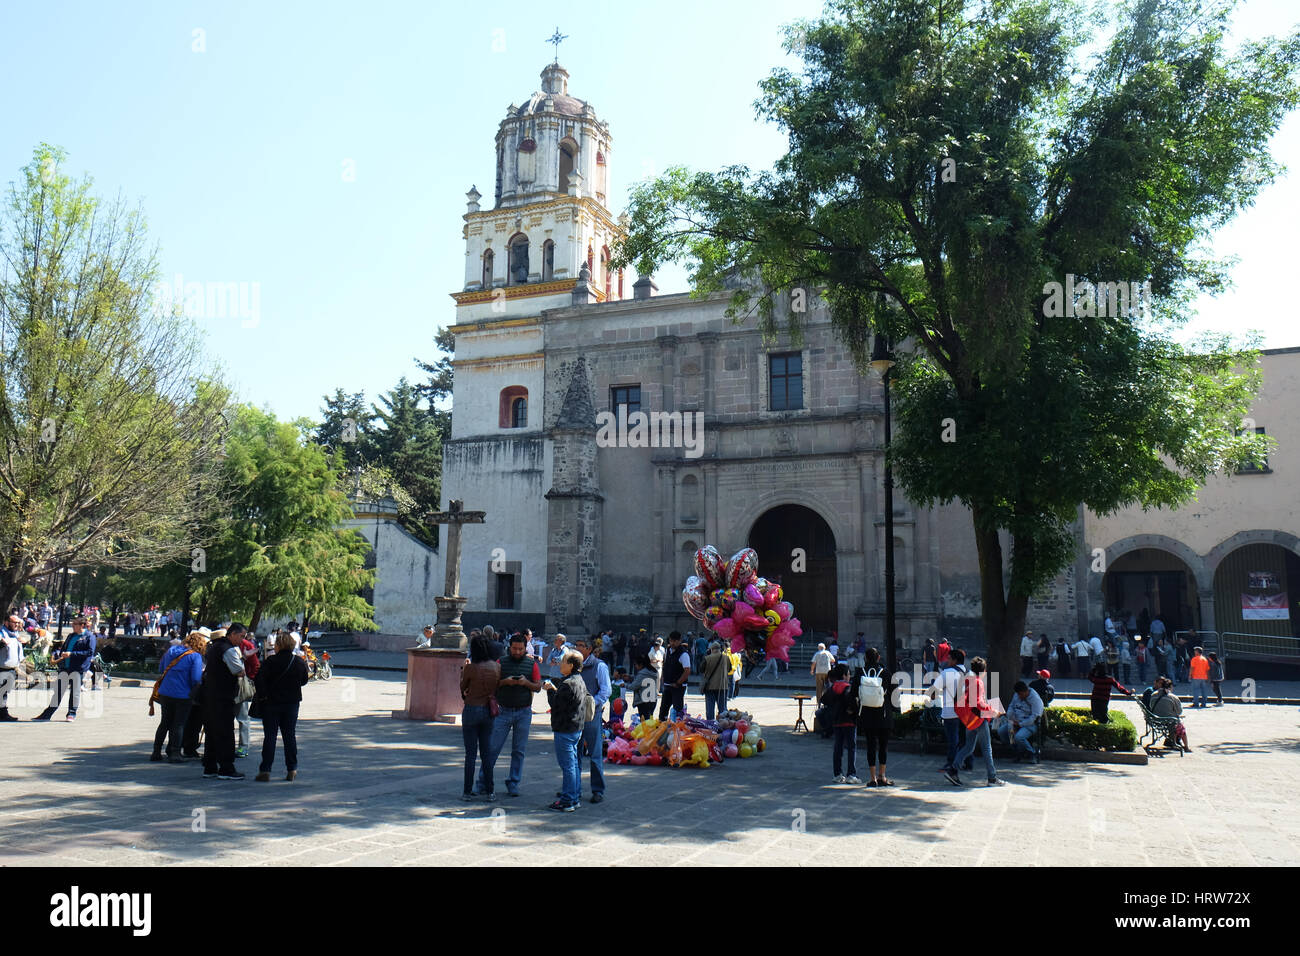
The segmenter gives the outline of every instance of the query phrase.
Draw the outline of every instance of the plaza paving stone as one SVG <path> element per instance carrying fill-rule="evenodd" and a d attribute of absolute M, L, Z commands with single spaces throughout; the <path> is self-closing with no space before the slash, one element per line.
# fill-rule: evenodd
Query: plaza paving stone
<path fill-rule="evenodd" d="M 607 801 L 566 815 L 546 811 L 559 781 L 542 697 L 536 710 L 521 798 L 488 803 L 460 803 L 463 753 L 459 726 L 396 721 L 388 715 L 403 704 L 401 675 L 359 672 L 306 687 L 300 722 L 300 779 L 285 783 L 280 755 L 270 784 L 253 782 L 262 735 L 255 721 L 252 754 L 239 762 L 247 781 L 202 780 L 200 766 L 148 762 L 155 719 L 147 716 L 148 687 L 115 686 L 87 696 L 78 722 L 4 724 L 0 792 L 0 865 L 77 866 L 164 865 L 426 866 L 595 864 L 694 865 L 965 864 L 1267 866 L 1300 865 L 1300 828 L 1292 799 L 1300 781 L 1296 707 L 1240 704 L 1187 713 L 1193 754 L 1154 759 L 1146 766 L 1052 762 L 998 767 L 1007 787 L 984 788 L 982 767 L 962 778 L 974 785 L 957 791 L 936 772 L 940 757 L 895 752 L 889 762 L 892 791 L 832 784 L 829 741 L 790 732 L 796 706 L 781 692 L 742 696 L 739 706 L 754 713 L 770 744 L 766 754 L 702 771 L 606 766 Z M 28 719 L 44 705 L 43 696 L 19 696 L 13 711 Z M 1135 717 L 1131 704 L 1118 699 L 1113 705 Z M 505 755 L 496 770 L 499 782 L 509 766 Z"/>

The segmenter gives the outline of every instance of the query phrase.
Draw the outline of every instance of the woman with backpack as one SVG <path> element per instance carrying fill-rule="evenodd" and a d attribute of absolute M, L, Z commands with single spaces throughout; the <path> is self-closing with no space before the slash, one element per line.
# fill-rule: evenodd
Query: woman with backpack
<path fill-rule="evenodd" d="M 986 765 L 988 786 L 1002 786 L 1005 782 L 997 777 L 991 748 L 990 721 L 999 714 L 989 704 L 981 675 L 988 668 L 984 658 L 976 657 L 970 662 L 970 674 L 966 677 L 961 696 L 954 709 L 967 730 L 966 742 L 954 759 L 952 768 L 945 771 L 945 777 L 956 786 L 962 785 L 957 768 L 974 755 L 977 747 L 982 749 Z"/>
<path fill-rule="evenodd" d="M 589 695 L 587 688 L 580 675 L 584 661 L 581 653 L 573 649 L 566 649 L 560 660 L 561 677 L 554 681 L 548 679 L 542 687 L 552 692 L 551 724 L 557 760 L 562 773 L 561 795 L 548 808 L 553 811 L 570 812 L 576 811 L 580 804 L 581 784 L 578 748 L 585 722 L 585 712 Z"/>
<path fill-rule="evenodd" d="M 886 787 L 895 785 L 886 775 L 887 744 L 893 725 L 893 715 L 888 690 L 884 685 L 883 673 L 880 668 L 880 653 L 873 647 L 864 652 L 866 667 L 859 679 L 859 725 L 866 738 L 866 759 L 869 772 L 868 787 Z"/>
<path fill-rule="evenodd" d="M 1058 667 L 1058 673 L 1063 678 L 1069 677 L 1071 673 L 1071 662 L 1072 656 L 1071 649 L 1064 636 L 1057 639 L 1056 652 Z"/>
<path fill-rule="evenodd" d="M 833 731 L 833 782 L 837 784 L 858 784 L 862 782 L 856 775 L 857 696 L 856 689 L 848 678 L 850 673 L 846 664 L 836 663 L 828 673 L 828 685 L 823 695 L 823 705 L 827 711 L 827 721 Z M 848 775 L 842 774 L 842 752 L 847 749 Z"/>

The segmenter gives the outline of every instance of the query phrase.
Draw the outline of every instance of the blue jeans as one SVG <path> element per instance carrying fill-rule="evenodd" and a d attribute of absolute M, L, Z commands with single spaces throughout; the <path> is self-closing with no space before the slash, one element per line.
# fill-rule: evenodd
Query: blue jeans
<path fill-rule="evenodd" d="M 1012 738 L 1012 726 L 1009 720 L 999 725 L 998 732 L 1002 741 L 1016 749 L 1022 749 L 1032 755 L 1037 753 L 1031 742 L 1037 728 L 1032 725 L 1022 725 L 1014 734 L 1014 744 Z"/>
<path fill-rule="evenodd" d="M 982 748 L 987 771 L 987 779 L 991 781 L 996 779 L 996 772 L 993 759 L 989 726 L 989 720 L 983 720 L 979 728 L 972 731 L 968 729 L 966 743 L 958 753 L 954 760 L 954 766 L 964 763 L 967 758 L 972 757 L 976 747 Z"/>
<path fill-rule="evenodd" d="M 706 720 L 713 720 L 715 716 L 715 712 L 720 713 L 726 710 L 727 693 L 725 688 L 717 690 L 710 690 L 706 689 L 704 692 L 706 715 Z"/>
<path fill-rule="evenodd" d="M 561 799 L 564 803 L 575 804 L 580 802 L 581 789 L 578 750 L 578 746 L 582 736 L 581 732 L 561 733 L 556 731 L 553 735 L 557 761 L 562 773 Z"/>
<path fill-rule="evenodd" d="M 264 733 L 261 762 L 258 771 L 269 773 L 274 762 L 277 743 L 277 733 L 283 737 L 286 770 L 297 770 L 296 723 L 301 702 L 293 701 L 284 703 L 264 703 L 262 720 Z"/>
<path fill-rule="evenodd" d="M 1208 706 L 1208 680 L 1200 679 L 1192 679 L 1193 707 L 1198 703 L 1202 706 Z"/>
<path fill-rule="evenodd" d="M 592 795 L 603 794 L 605 790 L 605 784 L 603 776 L 603 747 L 602 720 L 599 713 L 592 721 L 586 723 L 580 736 L 588 748 L 590 764 L 590 783 Z"/>
<path fill-rule="evenodd" d="M 833 750 L 833 775 L 837 777 L 841 775 L 842 763 L 842 752 L 847 750 L 848 776 L 856 776 L 856 739 L 857 731 L 856 726 L 837 726 L 833 728 L 834 733 Z"/>
<path fill-rule="evenodd" d="M 505 743 L 506 738 L 513 729 L 510 771 L 506 780 L 507 791 L 513 794 L 518 791 L 525 757 L 525 750 L 531 728 L 532 712 L 531 707 L 515 708 L 502 707 L 493 724 L 490 745 L 489 757 L 484 760 L 484 768 L 490 772 L 494 769 Z M 482 785 L 482 770 L 479 782 Z"/>
<path fill-rule="evenodd" d="M 944 769 L 951 769 L 956 767 L 955 758 L 960 746 L 960 733 L 962 725 L 958 718 L 943 718 L 944 729 L 947 742 L 947 757 Z"/>
<path fill-rule="evenodd" d="M 493 793 L 492 767 L 490 761 L 493 720 L 486 705 L 470 705 L 464 707 L 462 714 L 462 729 L 465 748 L 464 783 L 464 793 L 472 793 L 477 756 L 482 755 L 485 787 L 484 793 Z"/>

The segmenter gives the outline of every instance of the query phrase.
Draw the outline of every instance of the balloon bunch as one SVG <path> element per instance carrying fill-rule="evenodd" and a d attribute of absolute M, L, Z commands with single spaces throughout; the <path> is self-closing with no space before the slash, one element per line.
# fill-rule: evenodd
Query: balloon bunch
<path fill-rule="evenodd" d="M 651 718 L 626 728 L 618 720 L 609 725 L 610 738 L 606 744 L 605 757 L 610 763 L 643 766 L 704 767 L 720 763 L 729 758 L 749 758 L 767 748 L 760 729 L 749 714 L 738 711 L 727 711 L 714 722 L 687 716 L 673 721 L 661 721 Z"/>
<path fill-rule="evenodd" d="M 799 620 L 793 617 L 793 606 L 784 600 L 781 586 L 757 576 L 758 556 L 752 548 L 741 549 L 724 563 L 719 552 L 710 544 L 696 551 L 695 574 L 687 578 L 682 594 L 684 605 L 690 614 L 728 643 L 734 652 L 763 648 L 768 657 L 789 662 L 788 649 L 802 633 Z"/>

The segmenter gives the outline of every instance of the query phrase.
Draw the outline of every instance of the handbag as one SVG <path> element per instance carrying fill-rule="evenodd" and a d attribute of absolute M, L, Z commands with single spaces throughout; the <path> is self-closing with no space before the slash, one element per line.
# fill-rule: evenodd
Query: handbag
<path fill-rule="evenodd" d="M 175 658 L 164 671 L 163 675 L 154 683 L 149 702 L 148 716 L 154 716 L 154 704 L 159 700 L 160 694 L 160 687 L 167 674 L 182 658 L 196 652 L 192 650 L 187 650 Z M 191 692 L 191 698 L 193 695 L 193 688 Z"/>
<path fill-rule="evenodd" d="M 244 673 L 238 676 L 238 688 L 234 700 L 236 704 L 241 704 L 253 700 L 256 696 L 256 689 L 254 683 Z"/>

